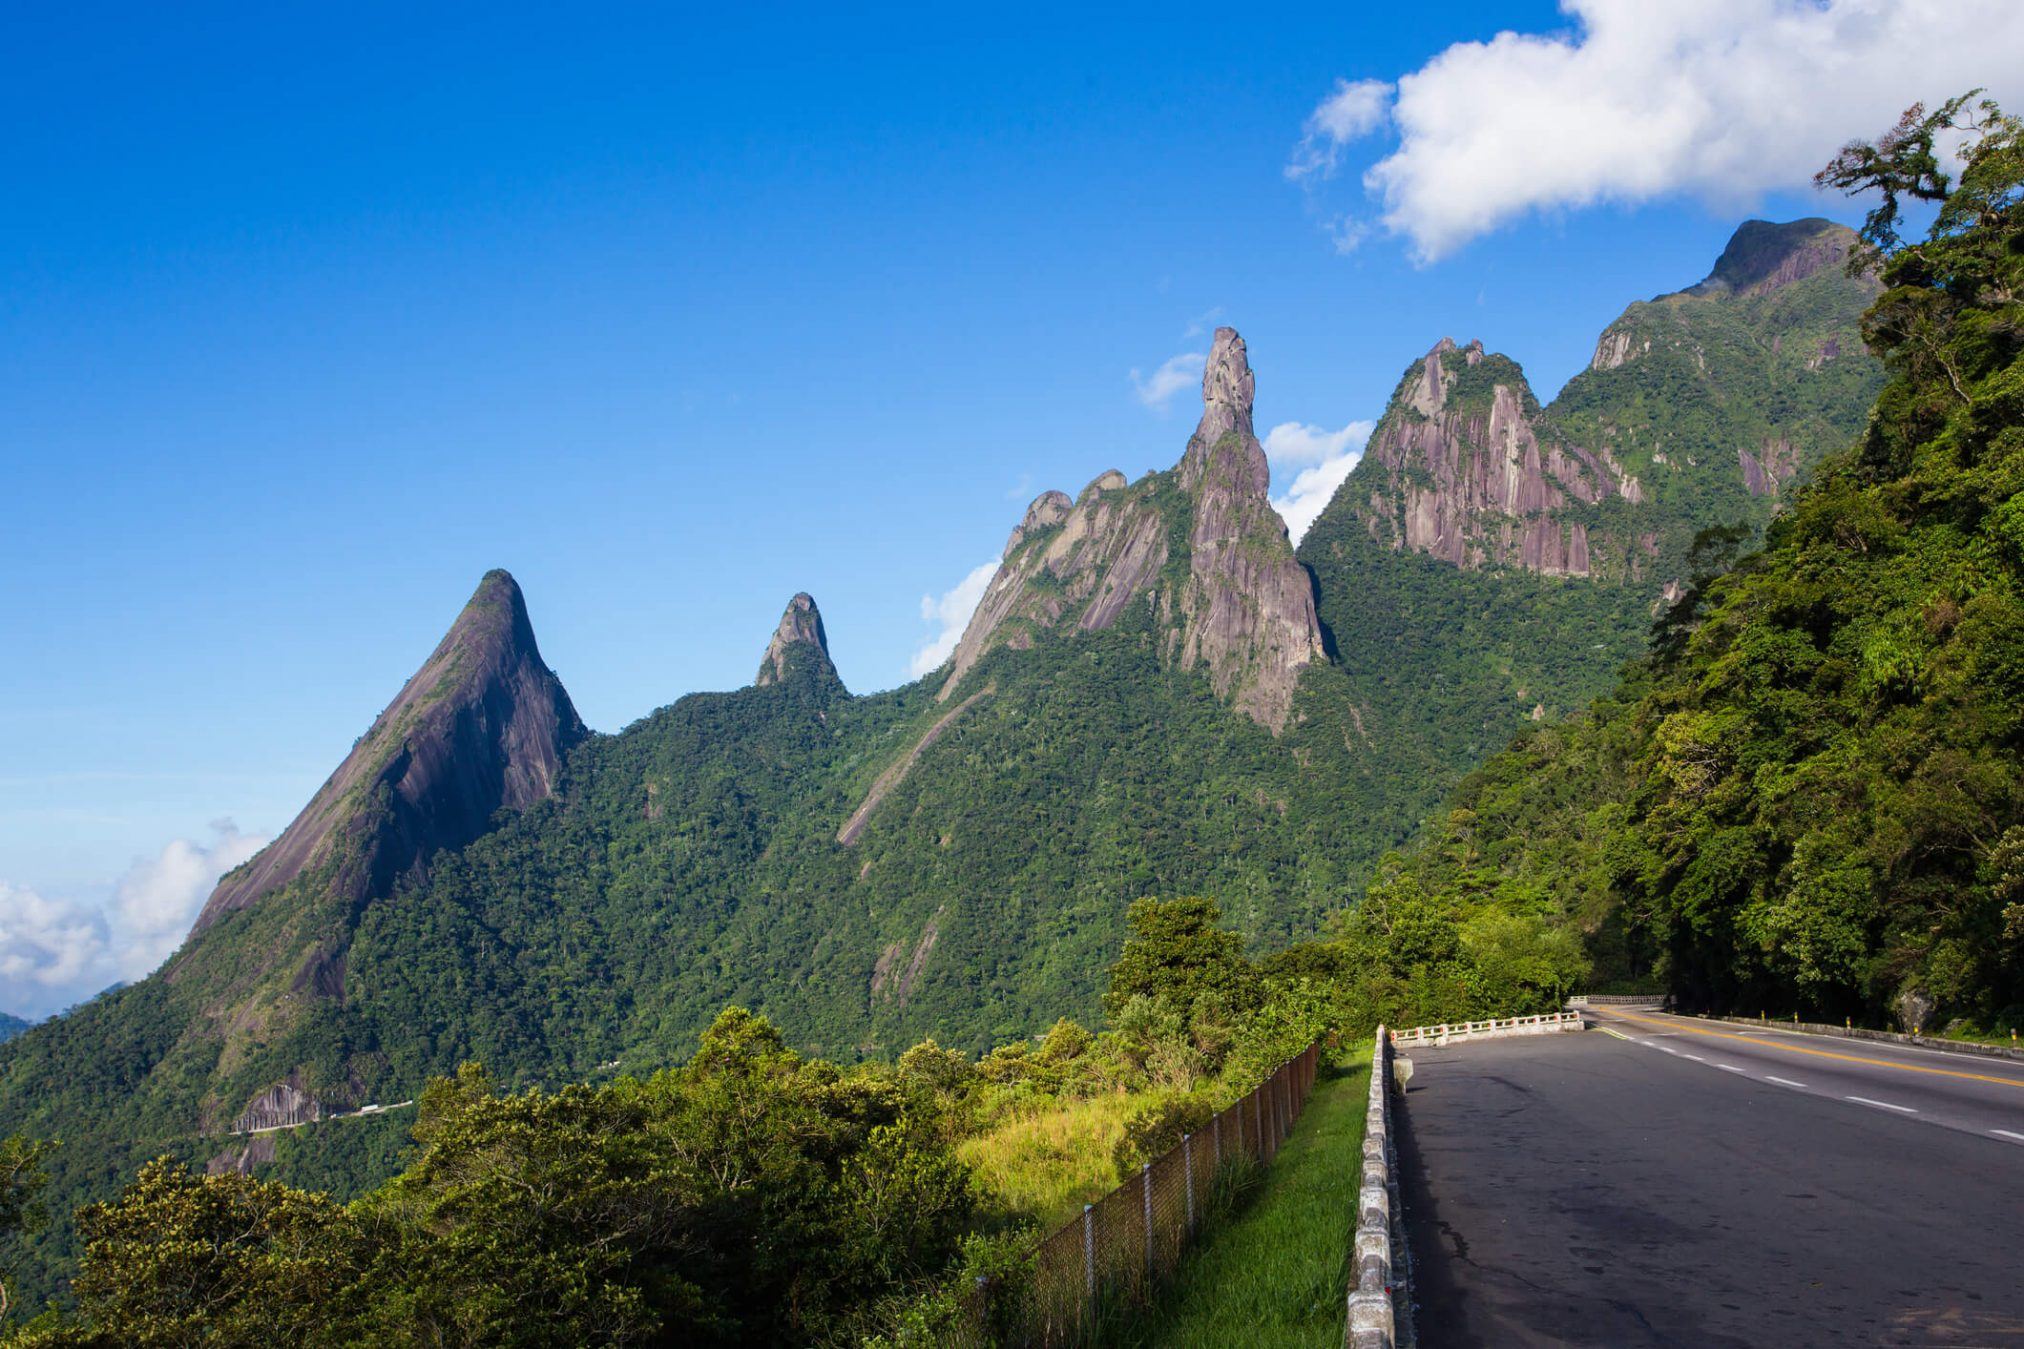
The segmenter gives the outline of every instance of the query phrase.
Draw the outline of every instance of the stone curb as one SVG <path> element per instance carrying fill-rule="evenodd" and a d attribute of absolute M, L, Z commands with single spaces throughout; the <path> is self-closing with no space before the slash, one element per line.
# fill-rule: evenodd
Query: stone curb
<path fill-rule="evenodd" d="M 1394 1209 L 1389 1085 L 1392 1071 L 1391 1039 L 1382 1025 L 1375 1032 L 1371 1062 L 1370 1093 L 1362 1155 L 1353 1256 L 1354 1281 L 1348 1297 L 1345 1345 L 1350 1349 L 1395 1349 L 1399 1342 L 1395 1296 L 1404 1296 L 1404 1269 L 1394 1280 L 1394 1242 L 1402 1230 L 1402 1216 Z"/>

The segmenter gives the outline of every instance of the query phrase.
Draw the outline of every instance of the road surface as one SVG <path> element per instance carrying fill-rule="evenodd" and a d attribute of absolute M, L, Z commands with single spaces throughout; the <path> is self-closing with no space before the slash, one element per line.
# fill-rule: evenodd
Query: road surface
<path fill-rule="evenodd" d="M 2024 1345 L 2024 1062 L 1771 1031 L 1613 1008 L 1596 1010 L 1597 1030 L 1419 1049 L 1398 1132 L 1422 1346 L 1591 1345 L 1607 1346 Z"/>

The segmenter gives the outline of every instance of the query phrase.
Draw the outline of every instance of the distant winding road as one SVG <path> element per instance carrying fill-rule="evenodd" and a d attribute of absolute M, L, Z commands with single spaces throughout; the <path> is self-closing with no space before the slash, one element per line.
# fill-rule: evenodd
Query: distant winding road
<path fill-rule="evenodd" d="M 1936 1344 L 2024 1346 L 2024 1062 L 1604 1008 L 1591 1031 L 1411 1051 L 1417 1069 L 1401 1115 L 1400 1144 L 1422 1345 L 1776 1346 Z"/>

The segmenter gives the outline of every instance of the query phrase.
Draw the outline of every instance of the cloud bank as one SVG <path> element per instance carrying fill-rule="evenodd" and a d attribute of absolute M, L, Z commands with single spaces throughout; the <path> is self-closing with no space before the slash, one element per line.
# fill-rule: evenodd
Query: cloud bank
<path fill-rule="evenodd" d="M 138 980 L 153 972 L 181 944 L 202 905 L 222 875 L 250 858 L 269 841 L 265 836 L 242 833 L 230 819 L 214 821 L 210 843 L 175 839 L 153 858 L 138 859 L 114 885 L 109 903 L 99 906 L 68 898 L 46 896 L 31 888 L 0 882 L 0 1009 L 29 1016 L 57 1010 L 117 982 Z"/>
<path fill-rule="evenodd" d="M 1374 422 L 1359 419 L 1334 432 L 1315 425 L 1293 422 L 1276 425 L 1261 440 L 1276 477 L 1281 469 L 1298 470 L 1282 494 L 1273 497 L 1271 503 L 1285 521 L 1292 541 L 1297 544 L 1359 461 L 1374 426 Z"/>
<path fill-rule="evenodd" d="M 967 624 L 1000 564 L 994 560 L 976 567 L 951 589 L 938 596 L 925 594 L 920 602 L 923 620 L 935 626 L 933 633 L 915 653 L 909 664 L 909 672 L 915 679 L 929 674 L 950 658 Z"/>
<path fill-rule="evenodd" d="M 1378 206 L 1378 223 L 1429 262 L 1529 213 L 1688 195 L 1736 210 L 1766 191 L 1800 189 L 1843 142 L 1884 132 L 1913 101 L 1935 102 L 1980 85 L 2009 105 L 2024 95 L 2024 5 L 2014 0 L 1562 0 L 1572 30 L 1545 35 L 1502 32 L 1487 42 L 1456 43 L 1389 88 L 1378 81 L 1340 82 L 1312 113 L 1285 169 L 1288 177 L 1312 187 L 1333 172 L 1346 146 L 1390 123 L 1398 144 L 1365 173 L 1362 184 Z M 1341 222 L 1330 222 L 1340 248 Z"/>

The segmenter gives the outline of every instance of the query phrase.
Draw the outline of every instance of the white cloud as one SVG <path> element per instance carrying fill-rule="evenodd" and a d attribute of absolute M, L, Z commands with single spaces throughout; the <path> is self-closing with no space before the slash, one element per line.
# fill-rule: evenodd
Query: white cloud
<path fill-rule="evenodd" d="M 117 939 L 114 954 L 119 978 L 136 979 L 154 971 L 182 943 L 203 904 L 223 874 L 251 858 L 269 841 L 264 837 L 242 833 L 229 818 L 213 822 L 214 839 L 208 847 L 188 840 L 173 840 L 154 858 L 137 861 L 116 886 L 109 916 Z"/>
<path fill-rule="evenodd" d="M 935 632 L 914 655 L 909 666 L 910 674 L 916 679 L 932 672 L 949 659 L 960 639 L 963 631 L 998 568 L 998 562 L 992 560 L 972 570 L 955 586 L 939 596 L 927 595 L 920 600 L 923 620 L 935 625 Z"/>
<path fill-rule="evenodd" d="M 1285 520 L 1291 540 L 1298 543 L 1361 458 L 1375 423 L 1361 419 L 1335 431 L 1309 424 L 1290 422 L 1273 426 L 1261 442 L 1274 469 L 1301 467 L 1282 495 L 1272 498 L 1272 504 Z"/>
<path fill-rule="evenodd" d="M 1344 146 L 1380 128 L 1387 119 L 1393 85 L 1373 78 L 1354 82 L 1338 79 L 1330 95 L 1317 105 L 1305 123 L 1304 133 L 1284 171 L 1287 178 L 1298 182 L 1312 178 L 1326 179 L 1335 172 Z"/>
<path fill-rule="evenodd" d="M 208 843 L 174 839 L 155 857 L 138 859 L 113 886 L 111 900 L 103 906 L 45 896 L 31 888 L 0 883 L 0 1010 L 32 1015 L 57 1010 L 118 982 L 140 979 L 154 971 L 181 944 L 204 901 L 224 873 L 250 858 L 269 840 L 242 832 L 228 819 L 213 823 L 214 838 Z"/>
<path fill-rule="evenodd" d="M 1132 368 L 1129 375 L 1141 404 L 1160 412 L 1176 394 L 1199 381 L 1206 362 L 1206 353 L 1183 353 L 1167 359 L 1149 376 L 1143 376 L 1139 367 Z"/>
<path fill-rule="evenodd" d="M 1802 189 L 1842 142 L 1883 133 L 1914 100 L 1934 102 L 1979 85 L 2007 104 L 2024 95 L 2024 6 L 2013 0 L 1561 0 L 1573 28 L 1548 35 L 1503 32 L 1486 42 L 1457 43 L 1399 80 L 1389 113 L 1400 143 L 1366 173 L 1363 185 L 1381 204 L 1381 223 L 1427 262 L 1529 213 L 1688 194 L 1737 211 L 1768 190 Z M 1345 144 L 1382 124 L 1382 115 L 1334 117 L 1342 85 L 1311 116 L 1287 173 L 1299 179 L 1332 167 Z"/>
<path fill-rule="evenodd" d="M 0 987 L 7 990 L 7 1004 L 0 1009 L 31 1016 L 73 1000 L 67 994 L 89 981 L 89 973 L 102 967 L 107 940 L 104 914 L 68 900 L 47 898 L 33 890 L 0 882 Z"/>

